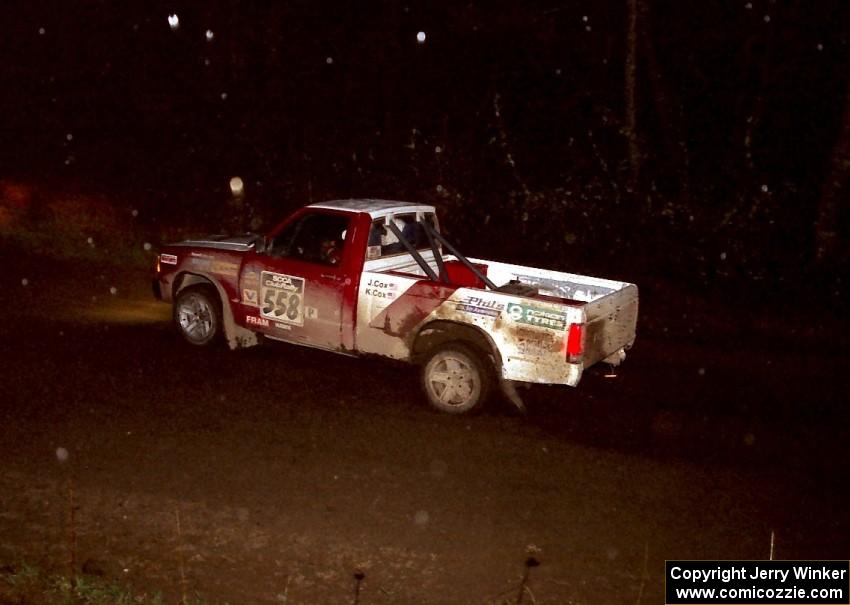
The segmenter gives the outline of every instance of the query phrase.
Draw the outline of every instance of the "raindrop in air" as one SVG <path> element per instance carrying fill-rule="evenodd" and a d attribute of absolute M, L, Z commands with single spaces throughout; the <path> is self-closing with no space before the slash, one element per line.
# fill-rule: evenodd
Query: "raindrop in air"
<path fill-rule="evenodd" d="M 326 59 L 326 64 L 330 65 L 333 64 L 334 61 L 332 57 L 328 56 Z"/>
<path fill-rule="evenodd" d="M 175 14 L 170 14 L 168 17 L 168 21 L 169 25 L 172 30 L 177 30 L 179 26 L 179 17 Z"/>
<path fill-rule="evenodd" d="M 68 133 L 66 136 L 66 140 L 69 141 L 69 142 L 73 140 L 73 138 L 74 138 L 72 133 Z"/>
<path fill-rule="evenodd" d="M 118 290 L 117 289 L 115 286 L 111 286 L 110 289 L 110 294 L 114 296 L 117 295 Z"/>
<path fill-rule="evenodd" d="M 133 217 L 137 217 L 138 215 L 139 214 L 137 209 L 133 209 L 131 213 L 131 214 Z"/>
<path fill-rule="evenodd" d="M 416 36 L 417 41 L 421 44 L 425 42 L 426 40 L 426 33 L 423 31 L 419 31 Z"/>
<path fill-rule="evenodd" d="M 823 49 L 824 48 L 822 43 L 818 43 L 817 45 L 817 49 L 818 51 L 822 51 Z"/>
<path fill-rule="evenodd" d="M 765 184 L 764 183 L 761 187 L 761 191 L 766 193 L 767 191 L 768 193 L 768 186 Z"/>
<path fill-rule="evenodd" d="M 441 146 L 435 146 L 435 148 L 434 150 L 436 154 L 438 154 L 442 153 L 442 149 Z"/>
<path fill-rule="evenodd" d="M 416 525 L 422 526 L 426 525 L 429 521 L 429 515 L 427 511 L 421 510 L 417 511 L 414 517 L 414 521 Z"/>
<path fill-rule="evenodd" d="M 763 18 L 766 23 L 769 23 L 771 19 L 772 18 L 768 15 L 765 15 L 764 18 Z"/>
<path fill-rule="evenodd" d="M 69 456 L 69 453 L 67 449 L 63 447 L 58 447 L 55 452 L 58 462 L 66 462 Z"/>
<path fill-rule="evenodd" d="M 26 286 L 29 284 L 29 280 L 27 278 L 23 278 L 21 281 L 22 286 Z"/>
<path fill-rule="evenodd" d="M 220 94 L 222 100 L 226 100 L 228 96 L 226 92 L 224 92 Z"/>
<path fill-rule="evenodd" d="M 46 31 L 44 27 L 40 27 L 38 31 L 39 35 L 43 35 L 47 32 Z"/>
<path fill-rule="evenodd" d="M 230 179 L 229 184 L 231 191 L 234 196 L 238 196 L 243 194 L 244 190 L 244 185 L 242 180 L 239 176 L 235 176 Z"/>
<path fill-rule="evenodd" d="M 205 37 L 208 42 L 212 41 L 214 38 L 214 33 L 213 31 L 208 29 L 205 33 Z"/>
<path fill-rule="evenodd" d="M 143 249 L 147 251 L 151 250 L 152 246 L 149 242 L 145 242 L 143 245 Z"/>

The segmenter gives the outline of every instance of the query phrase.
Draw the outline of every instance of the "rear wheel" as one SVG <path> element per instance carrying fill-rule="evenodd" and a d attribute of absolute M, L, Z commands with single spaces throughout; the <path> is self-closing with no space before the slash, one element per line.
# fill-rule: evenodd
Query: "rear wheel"
<path fill-rule="evenodd" d="M 221 304 L 218 296 L 212 286 L 202 285 L 196 285 L 181 290 L 176 299 L 173 310 L 174 321 L 183 338 L 192 345 L 203 346 L 209 345 L 216 341 L 221 332 Z"/>
<path fill-rule="evenodd" d="M 455 414 L 467 413 L 480 409 L 486 401 L 492 382 L 492 372 L 489 365 L 478 351 L 465 344 L 455 342 L 439 346 L 428 356 L 421 373 L 423 388 L 430 404 L 440 411 Z"/>

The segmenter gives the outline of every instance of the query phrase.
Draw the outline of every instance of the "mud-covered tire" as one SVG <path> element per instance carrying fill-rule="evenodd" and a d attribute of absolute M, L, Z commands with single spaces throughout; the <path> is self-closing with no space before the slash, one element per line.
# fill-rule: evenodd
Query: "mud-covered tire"
<path fill-rule="evenodd" d="M 480 410 L 489 396 L 493 384 L 492 368 L 484 356 L 471 346 L 458 342 L 452 342 L 438 346 L 428 354 L 421 368 L 421 382 L 426 397 L 430 405 L 440 411 L 453 414 L 465 414 Z"/>
<path fill-rule="evenodd" d="M 222 313 L 220 299 L 215 289 L 209 285 L 194 285 L 181 290 L 178 294 L 173 307 L 173 319 L 176 327 L 185 340 L 195 346 L 207 346 L 215 343 L 220 339 L 222 331 Z"/>

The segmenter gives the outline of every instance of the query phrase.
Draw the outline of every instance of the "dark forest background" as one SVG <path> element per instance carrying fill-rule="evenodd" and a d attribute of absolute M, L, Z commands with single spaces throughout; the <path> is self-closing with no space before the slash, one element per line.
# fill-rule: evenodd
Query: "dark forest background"
<path fill-rule="evenodd" d="M 449 235 L 469 253 L 638 281 L 652 276 L 734 292 L 757 282 L 754 295 L 807 293 L 822 301 L 845 301 L 848 252 L 850 148 L 850 4 L 845 0 L 700 2 L 661 0 L 491 2 L 230 2 L 3 2 L 0 44 L 0 176 L 34 183 L 108 192 L 113 203 L 137 209 L 144 224 L 195 224 L 206 229 L 263 229 L 297 206 L 336 197 L 382 197 L 430 202 L 441 208 Z M 234 198 L 228 184 L 233 175 L 245 181 L 244 196 Z M 178 15 L 179 27 L 169 27 L 168 15 Z"/>

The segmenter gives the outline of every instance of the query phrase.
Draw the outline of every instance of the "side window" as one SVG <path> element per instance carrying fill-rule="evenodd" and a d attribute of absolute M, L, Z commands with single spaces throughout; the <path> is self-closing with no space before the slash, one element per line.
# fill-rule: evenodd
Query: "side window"
<path fill-rule="evenodd" d="M 420 215 L 409 213 L 375 219 L 370 230 L 367 253 L 367 259 L 374 259 L 407 252 L 407 249 L 389 227 L 389 222 L 392 221 L 401 233 L 402 238 L 408 242 L 417 250 L 425 250 L 430 249 L 430 244 L 422 222 L 425 222 L 433 227 L 435 224 L 433 214 Z"/>
<path fill-rule="evenodd" d="M 293 258 L 309 262 L 330 265 L 336 265 L 341 261 L 345 239 L 345 235 L 349 225 L 348 217 L 333 214 L 317 213 L 311 213 L 305 215 L 287 227 L 274 238 L 270 251 L 272 256 Z"/>

